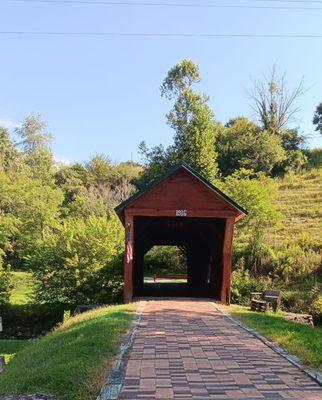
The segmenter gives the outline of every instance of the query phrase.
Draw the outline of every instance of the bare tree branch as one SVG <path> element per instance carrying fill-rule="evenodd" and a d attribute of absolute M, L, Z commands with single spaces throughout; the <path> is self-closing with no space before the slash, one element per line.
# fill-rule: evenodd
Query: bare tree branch
<path fill-rule="evenodd" d="M 260 121 L 263 128 L 276 135 L 280 135 L 283 129 L 287 127 L 288 124 L 296 120 L 296 115 L 300 111 L 300 107 L 296 103 L 298 99 L 306 91 L 304 78 L 303 76 L 296 87 L 292 89 L 287 85 L 286 76 L 285 74 L 279 76 L 274 65 L 269 76 L 262 79 L 251 78 L 252 87 L 248 94 L 252 102 L 251 107 Z"/>

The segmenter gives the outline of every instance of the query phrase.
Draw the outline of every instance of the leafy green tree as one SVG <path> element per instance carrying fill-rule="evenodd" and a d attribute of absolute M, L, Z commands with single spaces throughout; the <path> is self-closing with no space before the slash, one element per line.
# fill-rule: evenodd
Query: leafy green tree
<path fill-rule="evenodd" d="M 138 186 L 141 188 L 147 184 L 152 180 L 157 177 L 163 174 L 171 168 L 177 161 L 175 154 L 171 146 L 165 149 L 163 145 L 158 145 L 149 150 L 144 141 L 139 144 L 139 151 L 141 155 L 145 158 L 146 163 L 145 167 L 142 172 L 139 179 Z"/>
<path fill-rule="evenodd" d="M 17 145 L 21 149 L 25 165 L 29 169 L 29 173 L 32 178 L 41 180 L 46 184 L 53 184 L 54 168 L 53 157 L 50 148 L 51 135 L 45 131 L 46 123 L 42 121 L 39 115 L 30 115 L 24 119 L 20 127 L 15 129 L 16 134 L 22 139 Z"/>
<path fill-rule="evenodd" d="M 107 157 L 102 154 L 97 154 L 91 158 L 85 167 L 87 171 L 87 177 L 88 185 L 91 186 L 99 187 L 108 185 L 109 180 L 112 174 L 112 170 L 113 170 L 111 162 Z"/>
<path fill-rule="evenodd" d="M 96 199 L 95 197 L 93 205 L 93 196 L 90 196 L 88 192 L 87 177 L 88 174 L 86 169 L 83 165 L 76 163 L 76 164 L 60 167 L 55 174 L 55 183 L 62 191 L 64 195 L 64 199 L 62 205 L 62 217 L 65 218 L 68 216 L 79 217 L 83 217 L 91 215 L 104 215 L 104 208 L 100 201 L 99 212 L 97 212 Z"/>
<path fill-rule="evenodd" d="M 7 171 L 11 169 L 17 168 L 17 164 L 19 163 L 19 154 L 9 136 L 8 130 L 6 128 L 0 127 L 0 170 Z"/>
<path fill-rule="evenodd" d="M 65 220 L 60 228 L 53 232 L 43 241 L 38 242 L 29 260 L 30 265 L 37 282 L 37 296 L 38 300 L 51 303 L 60 302 L 73 304 L 78 303 L 107 302 L 113 301 L 113 297 L 119 290 L 122 273 L 121 268 L 121 257 L 123 253 L 124 243 L 123 227 L 114 213 L 106 217 L 73 218 Z"/>
<path fill-rule="evenodd" d="M 11 275 L 9 271 L 8 270 L 4 270 L 2 266 L 1 265 L 1 255 L 0 258 L 0 305 L 2 305 L 8 303 L 10 298 L 11 286 Z"/>
<path fill-rule="evenodd" d="M 184 59 L 181 63 L 177 64 L 172 68 L 169 71 L 160 89 L 161 91 L 161 95 L 166 97 L 170 99 L 179 97 L 186 89 L 191 87 L 192 84 L 200 82 L 200 74 L 198 66 L 190 60 Z"/>
<path fill-rule="evenodd" d="M 299 133 L 298 129 L 285 129 L 281 137 L 281 141 L 282 145 L 286 152 L 300 150 L 303 145 L 305 141 L 305 137 L 301 134 Z"/>
<path fill-rule="evenodd" d="M 276 206 L 277 186 L 276 182 L 262 173 L 256 174 L 252 171 L 242 169 L 227 177 L 223 182 L 218 182 L 218 185 L 229 195 L 241 205 L 250 213 L 237 225 L 237 234 L 235 244 L 235 251 L 244 257 L 246 266 L 252 274 L 257 275 L 263 272 L 262 269 L 266 259 L 274 260 L 274 255 L 272 249 L 267 245 L 266 236 L 268 229 L 278 225 L 281 219 L 281 215 Z"/>
<path fill-rule="evenodd" d="M 24 262 L 23 259 L 29 255 L 36 241 L 45 237 L 47 233 L 59 225 L 60 208 L 63 198 L 60 189 L 48 185 L 44 185 L 43 181 L 29 177 L 25 170 L 20 171 L 12 171 L 9 173 L 0 172 L 0 248 L 2 248 L 5 264 L 9 264 L 13 261 L 20 264 L 21 267 Z"/>
<path fill-rule="evenodd" d="M 315 112 L 313 120 L 313 124 L 316 125 L 316 131 L 319 131 L 322 135 L 322 101 L 317 107 Z"/>
<path fill-rule="evenodd" d="M 286 159 L 284 160 L 276 166 L 275 165 L 274 170 L 277 174 L 284 173 L 299 173 L 307 162 L 307 157 L 304 153 L 303 151 L 297 150 L 289 150 L 286 154 Z"/>
<path fill-rule="evenodd" d="M 15 203 L 16 210 L 16 214 L 20 222 L 18 240 L 16 247 L 21 258 L 29 257 L 32 251 L 36 241 L 45 239 L 51 232 L 59 227 L 60 223 L 60 212 L 63 199 L 63 195 L 61 190 L 55 187 L 48 185 L 43 185 L 41 180 L 21 179 L 16 183 L 22 185 L 22 195 L 19 201 Z M 16 190 L 21 190 L 18 186 Z"/>
<path fill-rule="evenodd" d="M 167 115 L 168 124 L 175 130 L 174 140 L 174 144 L 165 149 L 161 146 L 154 147 L 152 150 L 147 149 L 145 143 L 141 143 L 140 147 L 141 153 L 145 156 L 147 163 L 147 167 L 143 177 L 148 180 L 158 175 L 175 163 L 182 161 L 186 161 L 188 163 L 208 179 L 214 179 L 218 173 L 216 160 L 217 156 L 214 144 L 216 129 L 216 123 L 212 112 L 207 104 L 209 99 L 205 94 L 198 93 L 192 90 L 191 86 L 200 81 L 200 77 L 199 70 L 196 64 L 189 60 L 184 60 L 176 65 L 170 70 L 161 87 L 161 95 L 169 99 L 174 99 L 175 103 L 172 109 Z"/>
<path fill-rule="evenodd" d="M 229 175 L 242 168 L 251 169 L 257 172 L 263 172 L 266 174 L 270 174 L 274 166 L 278 163 L 282 162 L 286 157 L 285 152 L 281 144 L 281 139 L 275 135 L 271 135 L 267 131 L 263 131 L 257 124 L 245 118 L 241 117 L 229 121 L 226 126 L 221 129 L 221 133 L 217 137 L 216 143 L 218 151 L 218 162 L 221 173 L 225 176 Z"/>
<path fill-rule="evenodd" d="M 139 164 L 135 162 L 131 161 L 126 161 L 128 162 L 122 162 L 115 166 L 114 171 L 114 172 L 122 177 L 123 177 L 130 183 L 134 185 L 136 185 L 136 184 L 143 169 L 143 167 Z"/>

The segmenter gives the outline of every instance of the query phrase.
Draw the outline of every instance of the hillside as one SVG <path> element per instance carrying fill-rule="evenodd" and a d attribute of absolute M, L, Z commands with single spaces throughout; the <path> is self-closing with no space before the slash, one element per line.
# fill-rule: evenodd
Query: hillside
<path fill-rule="evenodd" d="M 33 393 L 49 393 L 56 394 L 60 400 L 87 400 L 96 398 L 106 379 L 106 372 L 119 348 L 120 343 L 131 322 L 136 304 L 105 307 L 90 311 L 69 319 L 49 333 L 38 340 L 28 341 L 22 341 L 4 340 L 0 341 L 0 352 L 7 355 L 7 360 L 12 359 L 0 375 L 0 394 Z M 17 342 L 22 343 L 18 349 Z"/>
<path fill-rule="evenodd" d="M 288 244 L 302 240 L 306 241 L 310 247 L 318 248 L 322 246 L 322 168 L 318 168 L 307 171 L 297 175 L 288 176 L 279 181 L 278 200 L 278 207 L 282 215 L 282 224 L 275 232 L 275 238 L 278 242 L 283 243 L 287 240 Z M 279 247 L 279 243 L 274 243 Z"/>

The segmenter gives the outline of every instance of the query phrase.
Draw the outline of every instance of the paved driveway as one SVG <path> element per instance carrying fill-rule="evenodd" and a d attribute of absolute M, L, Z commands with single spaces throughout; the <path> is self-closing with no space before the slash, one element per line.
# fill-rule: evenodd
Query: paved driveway
<path fill-rule="evenodd" d="M 288 361 L 276 353 L 269 347 L 235 324 L 221 313 L 212 302 L 188 300 L 160 300 L 147 302 L 143 311 L 141 323 L 137 331 L 133 346 L 127 366 L 125 380 L 121 396 L 122 399 L 157 399 L 161 400 L 176 399 L 313 399 L 322 399 L 322 388 Z"/>

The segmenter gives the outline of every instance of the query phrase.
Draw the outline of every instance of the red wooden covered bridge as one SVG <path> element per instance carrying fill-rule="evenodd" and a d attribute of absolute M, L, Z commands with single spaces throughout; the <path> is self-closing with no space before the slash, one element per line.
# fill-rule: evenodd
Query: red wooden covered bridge
<path fill-rule="evenodd" d="M 137 192 L 122 203 L 115 209 L 125 228 L 124 289 L 124 302 L 130 301 L 133 296 L 158 295 L 209 297 L 219 300 L 224 304 L 229 303 L 230 297 L 232 246 L 234 223 L 248 213 L 244 209 L 185 163 L 181 163 L 142 190 Z M 154 245 L 168 245 L 177 246 L 185 251 L 187 258 L 187 283 L 179 288 L 175 285 L 166 285 L 163 291 L 153 292 L 153 285 L 144 284 L 144 256 Z"/>

